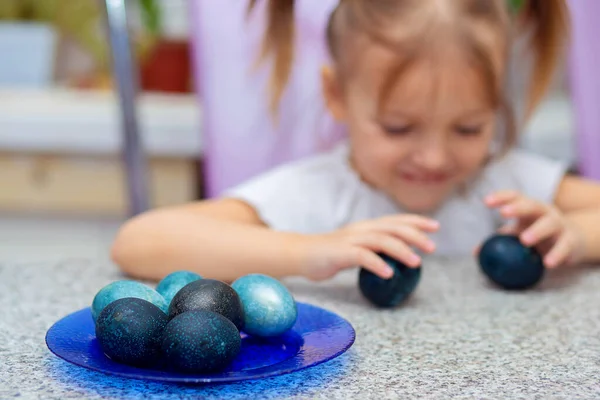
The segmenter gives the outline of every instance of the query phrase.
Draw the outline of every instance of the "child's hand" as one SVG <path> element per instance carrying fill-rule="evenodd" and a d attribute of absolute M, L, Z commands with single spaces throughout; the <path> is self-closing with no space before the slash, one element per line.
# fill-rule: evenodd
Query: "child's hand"
<path fill-rule="evenodd" d="M 413 246 L 429 253 L 434 251 L 435 245 L 424 232 L 433 232 L 437 230 L 439 224 L 434 220 L 420 216 L 403 214 L 354 223 L 332 233 L 310 237 L 307 243 L 303 275 L 313 280 L 321 280 L 329 278 L 344 269 L 360 266 L 385 279 L 390 278 L 393 274 L 393 270 L 375 253 L 384 253 L 404 263 L 408 266 L 416 267 L 420 265 L 421 259 L 409 246 Z"/>
<path fill-rule="evenodd" d="M 530 247 L 534 246 L 541 252 L 544 257 L 543 261 L 546 267 L 553 268 L 564 265 L 575 264 L 580 260 L 583 250 L 583 241 L 579 232 L 572 226 L 559 209 L 552 205 L 545 204 L 527 197 L 518 192 L 512 191 L 495 192 L 484 200 L 489 207 L 499 208 L 502 217 L 516 219 L 516 224 L 503 226 L 500 231 L 502 233 L 519 235 L 520 241 L 526 246 Z"/>

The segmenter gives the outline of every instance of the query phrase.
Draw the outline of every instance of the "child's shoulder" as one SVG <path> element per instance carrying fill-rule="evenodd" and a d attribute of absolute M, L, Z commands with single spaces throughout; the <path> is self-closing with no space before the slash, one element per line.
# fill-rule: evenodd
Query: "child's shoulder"
<path fill-rule="evenodd" d="M 345 173 L 349 167 L 348 162 L 348 146 L 346 142 L 343 142 L 331 149 L 282 164 L 264 173 L 257 176 L 256 179 L 267 177 L 279 176 L 283 176 L 287 177 L 293 175 L 300 177 L 310 178 L 321 177 L 327 177 L 328 175 Z"/>
<path fill-rule="evenodd" d="M 263 173 L 256 175 L 245 182 L 232 189 L 234 191 L 253 186 L 260 186 L 261 190 L 265 190 L 268 187 L 296 186 L 295 187 L 310 185 L 327 186 L 322 188 L 324 190 L 333 185 L 352 177 L 351 169 L 348 163 L 348 152 L 346 143 L 342 143 L 332 149 L 313 155 L 305 157 L 286 163 L 277 166 Z"/>
<path fill-rule="evenodd" d="M 331 230 L 337 223 L 339 218 L 340 204 L 347 203 L 343 200 L 351 195 L 353 186 L 358 183 L 348 163 L 348 149 L 344 142 L 333 149 L 322 153 L 296 160 L 276 167 L 226 191 L 223 196 L 242 200 L 254 207 L 265 223 L 273 228 L 303 232 Z"/>
<path fill-rule="evenodd" d="M 526 195 L 545 202 L 552 201 L 558 187 L 568 170 L 569 164 L 525 149 L 515 148 L 489 163 L 484 169 L 482 176 L 482 184 L 488 191 L 497 190 L 517 190 Z"/>

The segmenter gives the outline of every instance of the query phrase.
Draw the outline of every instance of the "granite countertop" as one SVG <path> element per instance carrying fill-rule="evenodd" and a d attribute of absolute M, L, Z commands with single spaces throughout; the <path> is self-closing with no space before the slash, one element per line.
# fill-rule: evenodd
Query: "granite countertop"
<path fill-rule="evenodd" d="M 357 271 L 348 271 L 327 282 L 316 284 L 300 279 L 285 280 L 298 300 L 325 307 L 348 319 L 356 329 L 357 337 L 354 345 L 347 353 L 325 364 L 284 376 L 227 385 L 187 386 L 123 379 L 94 372 L 69 364 L 54 356 L 46 347 L 44 340 L 47 329 L 58 319 L 90 304 L 96 291 L 109 282 L 122 278 L 110 262 L 71 260 L 55 264 L 0 264 L 0 395 L 2 399 L 17 396 L 24 398 L 183 398 L 188 397 L 221 398 L 373 398 L 548 399 L 563 398 L 600 399 L 600 268 L 582 268 L 550 274 L 539 288 L 526 293 L 508 293 L 489 286 L 471 259 L 427 259 L 421 282 L 412 299 L 399 309 L 384 311 L 374 309 L 362 299 L 356 285 Z"/>

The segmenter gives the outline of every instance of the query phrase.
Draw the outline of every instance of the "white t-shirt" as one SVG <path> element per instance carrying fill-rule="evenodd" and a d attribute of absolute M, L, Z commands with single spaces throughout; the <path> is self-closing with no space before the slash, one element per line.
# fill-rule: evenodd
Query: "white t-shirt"
<path fill-rule="evenodd" d="M 253 206 L 263 221 L 271 228 L 275 230 L 311 234 L 328 232 L 341 228 L 348 223 L 401 213 L 402 209 L 385 194 L 362 181 L 348 163 L 348 143 L 343 143 L 330 152 L 314 156 L 275 168 L 225 192 L 223 196 L 242 200 Z M 497 190 L 517 190 L 530 197 L 548 203 L 552 203 L 558 185 L 566 172 L 565 164 L 515 149 L 502 158 L 490 163 L 466 194 L 452 196 L 431 216 L 440 222 L 440 230 L 429 237 L 436 243 L 436 254 L 445 255 L 471 254 L 472 250 L 504 223 L 497 211 L 489 208 L 483 202 L 484 197 Z"/>

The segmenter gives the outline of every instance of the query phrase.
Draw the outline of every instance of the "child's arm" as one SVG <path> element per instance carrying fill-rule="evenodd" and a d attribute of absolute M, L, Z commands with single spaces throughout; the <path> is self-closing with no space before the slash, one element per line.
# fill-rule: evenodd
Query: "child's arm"
<path fill-rule="evenodd" d="M 577 229 L 580 233 L 582 238 L 584 252 L 582 262 L 596 262 L 600 261 L 600 184 L 588 180 L 570 176 L 566 176 L 559 186 L 555 202 L 556 206 L 565 214 L 567 218 Z"/>
<path fill-rule="evenodd" d="M 437 230 L 437 223 L 426 218 L 412 215 L 399 215 L 361 222 L 327 234 L 307 235 L 274 231 L 265 226 L 254 209 L 244 202 L 231 199 L 222 199 L 151 211 L 136 217 L 125 224 L 118 234 L 112 250 L 113 261 L 126 273 L 137 278 L 157 280 L 174 271 L 183 269 L 195 271 L 207 278 L 231 281 L 240 276 L 251 273 L 261 273 L 276 277 L 299 275 L 316 280 L 325 279 L 344 269 L 360 265 L 383 278 L 390 278 L 393 272 L 375 252 L 384 252 L 410 265 L 417 265 L 420 261 L 409 245 L 416 246 L 427 252 L 434 250 L 425 233 Z"/>
<path fill-rule="evenodd" d="M 126 274 L 143 279 L 158 280 L 171 272 L 184 269 L 196 271 L 206 277 L 228 281 L 250 272 L 261 272 L 276 277 L 299 274 L 301 268 L 299 250 L 302 235 L 274 232 L 265 227 L 252 207 L 240 201 L 228 199 L 224 200 L 200 202 L 172 208 L 153 210 L 132 219 L 123 226 L 118 234 L 112 249 L 112 259 Z"/>

